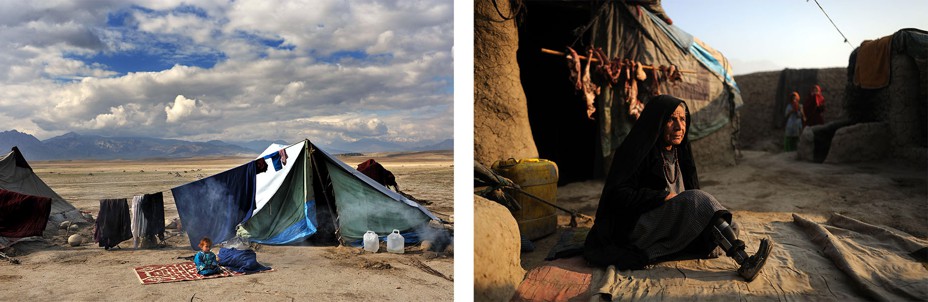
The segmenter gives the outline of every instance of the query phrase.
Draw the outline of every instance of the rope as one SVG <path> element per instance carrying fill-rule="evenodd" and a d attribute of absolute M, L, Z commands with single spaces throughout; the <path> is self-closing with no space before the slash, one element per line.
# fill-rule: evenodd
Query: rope
<path fill-rule="evenodd" d="M 819 0 L 814 0 L 814 1 L 826 17 L 834 27 L 844 39 L 844 43 L 847 43 L 850 47 L 854 48 L 854 46 L 849 42 L 847 38 L 840 30 L 834 22 L 823 8 L 818 1 Z"/>
<path fill-rule="evenodd" d="M 514 1 L 512 2 L 517 2 L 518 6 L 517 8 L 513 9 L 511 5 L 512 3 L 510 2 L 510 13 L 508 17 L 503 14 L 500 10 L 498 5 L 497 0 L 492 0 L 493 4 L 498 14 L 502 19 L 500 22 L 508 21 L 514 19 L 517 15 L 523 8 L 525 4 L 521 1 Z"/>

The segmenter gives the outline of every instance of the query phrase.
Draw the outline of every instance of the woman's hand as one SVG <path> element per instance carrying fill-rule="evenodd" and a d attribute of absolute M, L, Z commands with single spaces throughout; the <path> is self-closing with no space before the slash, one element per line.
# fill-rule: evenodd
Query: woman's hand
<path fill-rule="evenodd" d="M 664 199 L 664 201 L 667 201 L 671 199 L 677 195 L 678 194 L 676 194 L 672 192 L 670 192 Z"/>

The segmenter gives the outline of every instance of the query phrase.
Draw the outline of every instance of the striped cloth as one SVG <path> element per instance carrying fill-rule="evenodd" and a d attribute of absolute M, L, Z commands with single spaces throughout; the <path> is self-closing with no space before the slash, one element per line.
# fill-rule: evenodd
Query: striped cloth
<path fill-rule="evenodd" d="M 649 259 L 654 259 L 672 254 L 682 250 L 702 233 L 709 224 L 716 213 L 720 211 L 728 212 L 714 197 L 701 190 L 686 190 L 657 208 L 643 214 L 638 221 L 630 236 L 631 242 L 637 247 L 645 252 Z"/>

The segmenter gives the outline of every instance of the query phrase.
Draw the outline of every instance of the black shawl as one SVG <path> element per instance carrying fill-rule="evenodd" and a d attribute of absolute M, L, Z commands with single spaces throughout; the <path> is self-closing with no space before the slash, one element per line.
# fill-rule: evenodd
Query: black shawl
<path fill-rule="evenodd" d="M 593 226 L 586 239 L 585 254 L 587 260 L 596 265 L 612 265 L 629 266 L 622 261 L 647 261 L 647 259 L 638 259 L 642 254 L 629 244 L 629 235 L 642 214 L 661 205 L 668 194 L 663 169 L 663 161 L 659 154 L 664 143 L 660 142 L 663 126 L 679 105 L 683 103 L 686 110 L 687 129 L 681 144 L 677 147 L 684 188 L 688 190 L 699 188 L 698 179 L 688 138 L 691 120 L 689 111 L 682 100 L 668 95 L 662 95 L 653 98 L 647 103 L 639 118 L 616 152 L 601 197 Z"/>

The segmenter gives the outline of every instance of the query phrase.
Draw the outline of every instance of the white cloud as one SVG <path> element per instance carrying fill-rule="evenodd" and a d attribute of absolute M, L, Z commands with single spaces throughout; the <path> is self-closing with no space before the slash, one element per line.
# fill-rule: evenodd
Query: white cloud
<path fill-rule="evenodd" d="M 91 120 L 84 122 L 79 122 L 76 126 L 89 129 L 97 129 L 113 127 L 125 127 L 131 124 L 148 125 L 152 124 L 153 118 L 143 110 L 141 105 L 133 103 L 111 107 L 109 113 L 99 114 Z"/>
<path fill-rule="evenodd" d="M 305 86 L 305 82 L 301 81 L 294 81 L 286 85 L 282 92 L 274 97 L 273 103 L 280 106 L 287 105 L 295 99 L 300 98 L 304 93 L 303 89 Z"/>
<path fill-rule="evenodd" d="M 143 13 L 136 11 L 133 15 L 138 22 L 138 28 L 143 31 L 162 34 L 173 34 L 185 36 L 190 38 L 197 43 L 210 43 L 212 40 L 212 34 L 215 29 L 216 22 L 191 14 L 182 14 L 170 13 L 162 16 Z"/>
<path fill-rule="evenodd" d="M 166 122 L 171 123 L 177 123 L 189 118 L 203 116 L 217 116 L 220 112 L 211 110 L 209 106 L 201 101 L 199 102 L 201 106 L 197 106 L 198 101 L 194 99 L 188 99 L 182 95 L 177 95 L 174 101 L 173 105 L 170 104 L 164 108 L 167 116 L 166 118 Z"/>
<path fill-rule="evenodd" d="M 453 135 L 451 83 L 452 3 L 443 1 L 355 2 L 337 1 L 270 1 L 172 0 L 155 2 L 103 0 L 90 2 L 64 0 L 55 2 L 36 1 L 10 7 L 9 2 L 0 1 L 0 71 L 0 112 L 5 118 L 0 130 L 27 129 L 44 138 L 70 131 L 103 135 L 131 135 L 200 140 L 310 139 L 350 141 L 368 137 L 390 140 L 446 139 Z M 145 70 L 126 73 L 115 72 L 118 65 L 147 66 Z M 217 58 L 212 63 L 196 65 L 201 57 Z M 152 70 L 151 64 L 167 61 L 170 65 Z M 121 16 L 123 26 L 106 25 Z"/>

